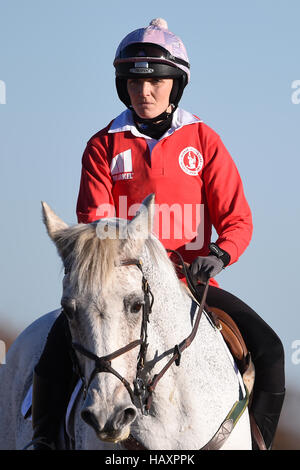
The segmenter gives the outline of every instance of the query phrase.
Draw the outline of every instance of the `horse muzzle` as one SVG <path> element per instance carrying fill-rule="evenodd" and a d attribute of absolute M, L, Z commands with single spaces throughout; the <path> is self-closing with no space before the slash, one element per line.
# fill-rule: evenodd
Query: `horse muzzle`
<path fill-rule="evenodd" d="M 98 438 L 107 442 L 119 442 L 127 439 L 130 433 L 130 429 L 131 423 L 137 418 L 137 409 L 132 405 L 117 406 L 109 412 L 100 406 L 93 403 L 88 404 L 90 400 L 88 396 L 84 407 L 81 412 L 81 417 L 87 424 L 93 428 Z"/>

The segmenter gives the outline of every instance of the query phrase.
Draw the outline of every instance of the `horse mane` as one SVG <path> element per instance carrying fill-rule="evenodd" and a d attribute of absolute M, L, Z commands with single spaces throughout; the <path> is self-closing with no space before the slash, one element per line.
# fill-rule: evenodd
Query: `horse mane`
<path fill-rule="evenodd" d="M 122 251 L 127 240 L 121 239 L 117 237 L 111 238 L 102 238 L 97 235 L 97 225 L 98 221 L 92 223 L 86 224 L 81 223 L 58 231 L 55 237 L 55 241 L 58 251 L 62 258 L 65 269 L 70 275 L 70 280 L 71 284 L 76 284 L 76 289 L 81 292 L 90 289 L 94 285 L 98 286 L 106 284 L 111 277 L 112 272 L 115 266 L 121 261 Z M 162 266 L 166 265 L 175 272 L 172 264 L 163 246 L 152 233 L 145 241 L 145 247 L 151 259 L 152 265 L 162 268 Z M 106 220 L 117 228 L 117 236 L 121 227 L 128 223 L 125 219 L 112 218 Z M 129 246 L 134 248 L 134 242 L 131 238 Z"/>

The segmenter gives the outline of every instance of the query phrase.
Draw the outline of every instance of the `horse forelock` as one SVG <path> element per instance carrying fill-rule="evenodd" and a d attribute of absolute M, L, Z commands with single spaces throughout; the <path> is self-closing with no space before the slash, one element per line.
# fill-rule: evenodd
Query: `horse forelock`
<path fill-rule="evenodd" d="M 118 237 L 118 230 L 124 227 L 127 222 L 122 219 L 109 219 L 110 225 L 115 224 L 117 237 L 109 237 L 105 238 L 99 237 L 98 223 L 80 224 L 64 229 L 57 233 L 55 243 L 62 257 L 65 268 L 70 274 L 70 281 L 76 288 L 78 292 L 96 289 L 107 284 L 110 280 L 115 266 L 127 259 L 136 258 L 136 254 L 135 245 L 139 242 L 131 238 L 130 240 Z M 149 259 L 152 266 L 158 266 L 161 270 L 164 265 L 168 268 L 172 269 L 172 264 L 169 260 L 164 248 L 154 235 L 150 234 L 144 242 L 143 250 L 144 256 Z"/>
<path fill-rule="evenodd" d="M 77 292 L 85 291 L 93 288 L 94 285 L 102 285 L 108 281 L 119 255 L 121 244 L 121 240 L 108 238 L 102 239 L 97 234 L 97 224 L 93 223 L 89 224 L 79 224 L 61 231 L 56 241 L 59 250 L 62 255 L 64 265 L 66 270 L 70 276 L 70 283 L 75 284 Z"/>

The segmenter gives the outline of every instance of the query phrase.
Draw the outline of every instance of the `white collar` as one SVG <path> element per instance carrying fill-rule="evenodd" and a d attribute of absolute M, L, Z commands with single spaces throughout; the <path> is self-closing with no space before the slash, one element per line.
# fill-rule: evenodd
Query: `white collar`
<path fill-rule="evenodd" d="M 148 136 L 140 132 L 135 125 L 133 118 L 132 113 L 129 109 L 127 109 L 114 119 L 108 131 L 110 133 L 115 133 L 129 131 L 134 135 L 138 137 L 141 137 L 153 140 Z M 173 114 L 172 125 L 161 138 L 167 137 L 184 126 L 187 125 L 202 122 L 202 120 L 196 117 L 191 113 L 180 108 L 177 108 Z"/>

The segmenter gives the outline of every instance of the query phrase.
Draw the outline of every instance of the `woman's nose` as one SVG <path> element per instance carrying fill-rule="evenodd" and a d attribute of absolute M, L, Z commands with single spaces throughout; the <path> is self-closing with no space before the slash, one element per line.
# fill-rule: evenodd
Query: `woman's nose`
<path fill-rule="evenodd" d="M 145 81 L 141 81 L 139 85 L 139 94 L 142 96 L 148 96 L 150 93 L 150 86 L 149 82 Z"/>

